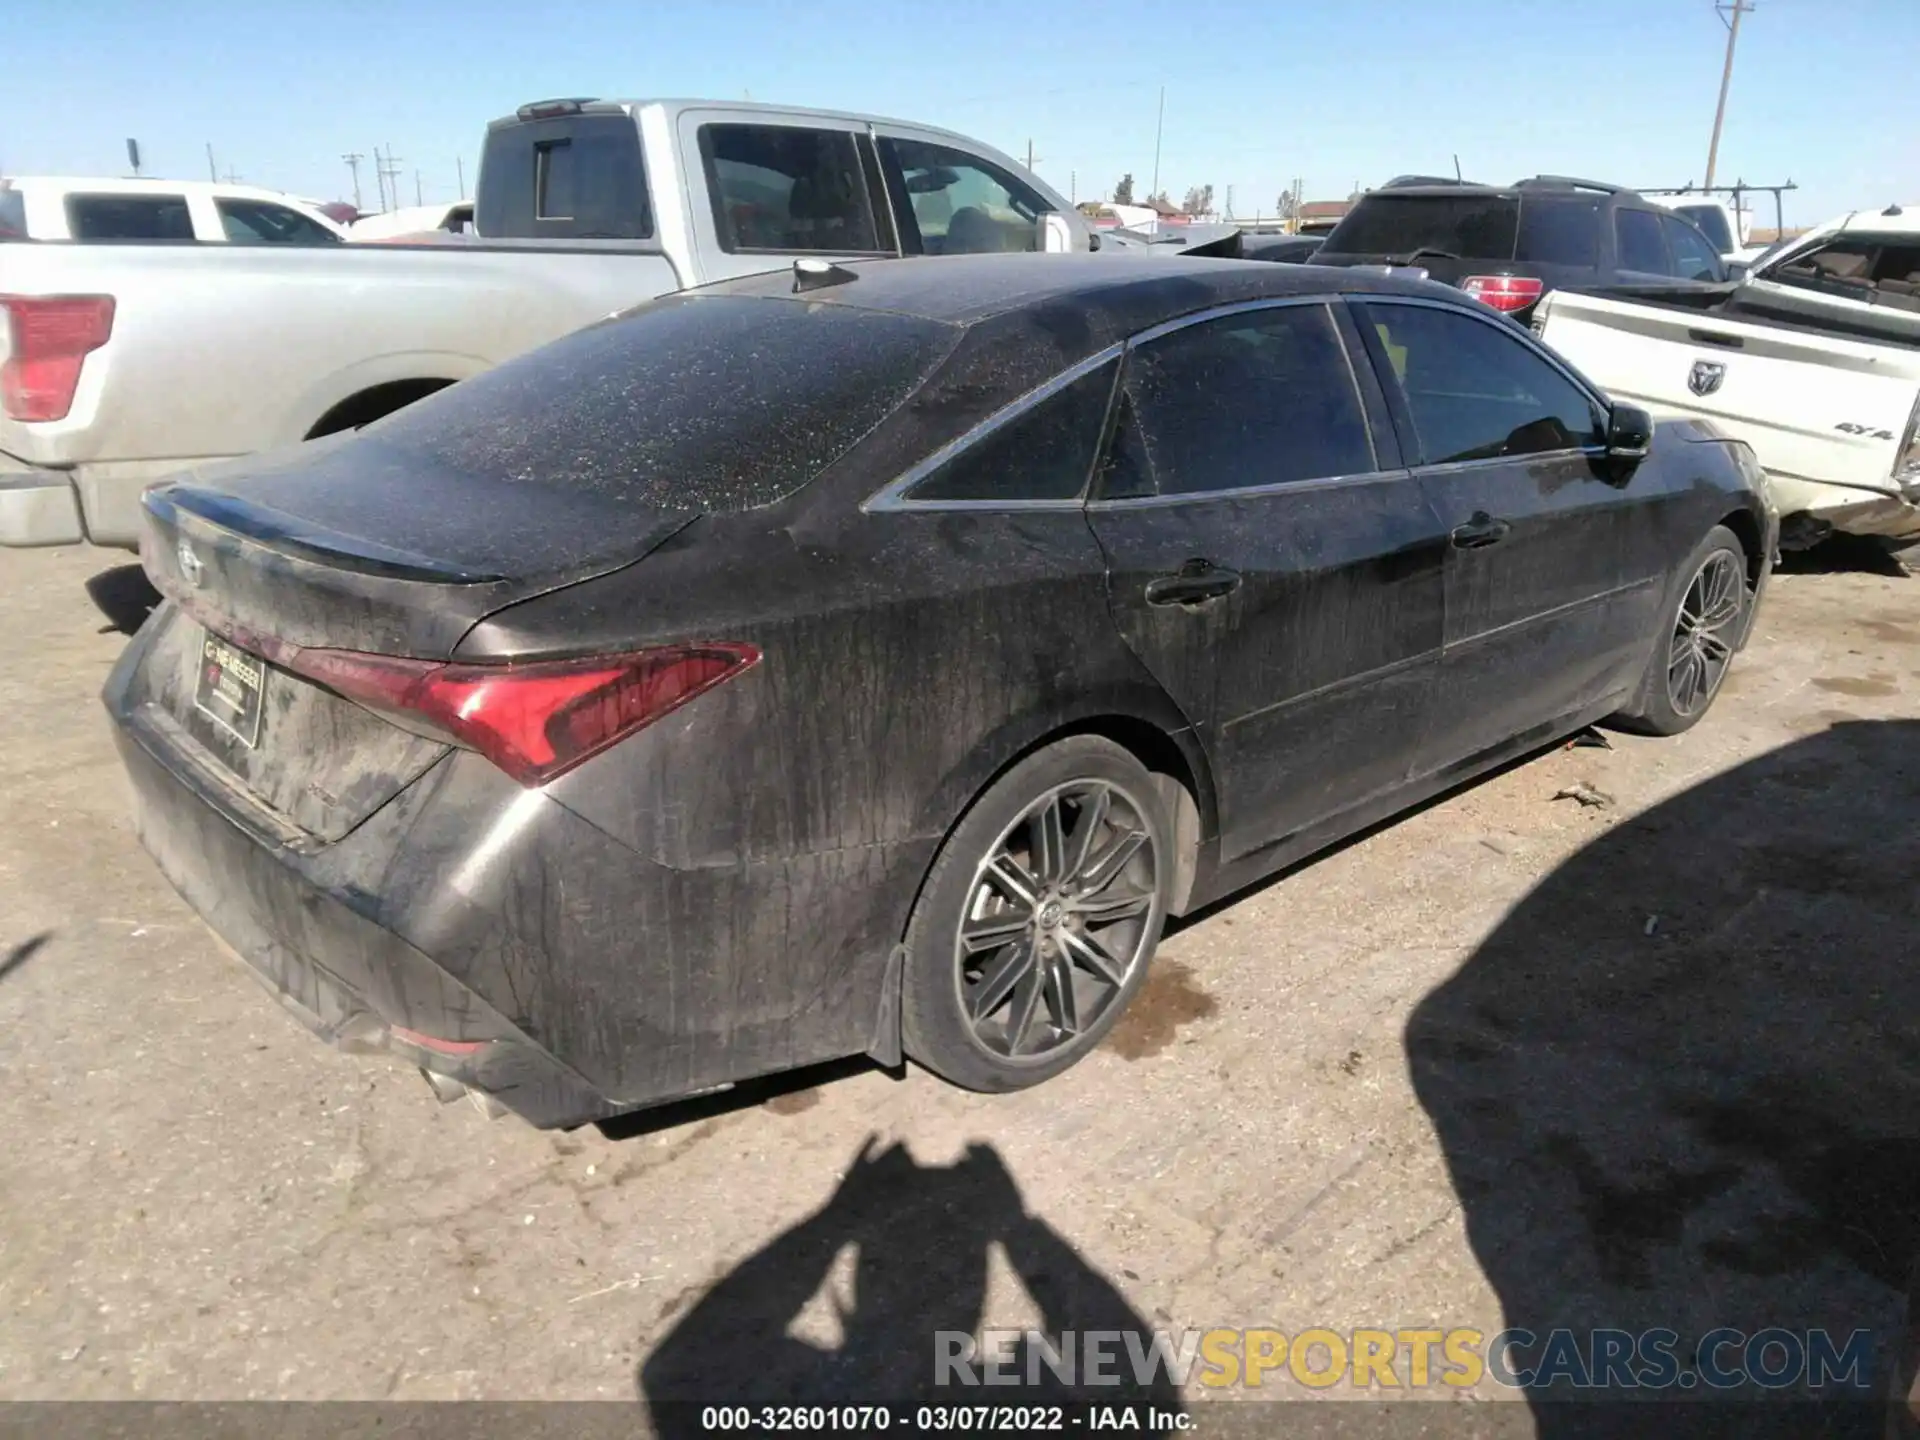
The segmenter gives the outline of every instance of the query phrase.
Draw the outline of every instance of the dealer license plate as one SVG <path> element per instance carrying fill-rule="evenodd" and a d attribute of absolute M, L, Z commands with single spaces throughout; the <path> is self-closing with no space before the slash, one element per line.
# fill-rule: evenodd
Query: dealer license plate
<path fill-rule="evenodd" d="M 267 666 L 258 658 L 238 649 L 213 634 L 203 631 L 194 699 L 194 706 L 249 749 L 257 743 Z"/>

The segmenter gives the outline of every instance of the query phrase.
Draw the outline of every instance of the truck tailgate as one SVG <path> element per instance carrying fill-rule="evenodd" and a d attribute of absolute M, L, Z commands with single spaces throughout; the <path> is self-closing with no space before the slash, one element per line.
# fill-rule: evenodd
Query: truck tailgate
<path fill-rule="evenodd" d="M 1541 338 L 1612 396 L 1661 412 L 1706 418 L 1752 446 L 1763 467 L 1778 478 L 1887 487 L 1920 395 L 1920 352 L 1795 330 L 1731 320 L 1725 316 L 1558 291 L 1543 301 L 1533 323 Z"/>

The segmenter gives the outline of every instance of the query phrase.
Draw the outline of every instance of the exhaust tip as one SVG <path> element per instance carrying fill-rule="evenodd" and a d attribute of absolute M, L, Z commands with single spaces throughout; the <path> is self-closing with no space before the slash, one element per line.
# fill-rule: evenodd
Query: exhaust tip
<path fill-rule="evenodd" d="M 420 1073 L 438 1100 L 444 1104 L 453 1102 L 468 1094 L 468 1089 L 463 1083 L 420 1067 Z"/>

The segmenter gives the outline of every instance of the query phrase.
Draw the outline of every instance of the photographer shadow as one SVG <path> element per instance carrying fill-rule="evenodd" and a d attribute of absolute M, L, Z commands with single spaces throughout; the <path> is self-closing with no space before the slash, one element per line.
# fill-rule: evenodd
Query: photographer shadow
<path fill-rule="evenodd" d="M 1529 1387 L 1539 1434 L 1905 1434 L 1904 1407 L 1885 1404 L 1913 1384 L 1911 1297 L 1920 1233 L 1920 721 L 1843 723 L 1715 776 L 1604 833 L 1548 876 L 1410 1019 L 1405 1040 L 1416 1091 L 1440 1138 L 1477 1259 L 1499 1295 L 1508 1326 L 1535 1333 L 1675 1330 L 1677 1378 L 1659 1397 L 1765 1403 L 1664 1406 L 1660 1415 L 1558 1402 L 1595 1398 L 1572 1373 Z M 1715 1388 L 1694 1346 L 1717 1327 L 1795 1332 L 1825 1331 L 1841 1352 L 1857 1330 L 1869 1332 L 1856 1385 Z M 1722 1379 L 1742 1357 L 1738 1349 L 1707 1357 Z"/>
<path fill-rule="evenodd" d="M 700 1406 L 861 1405 L 996 1405 L 1039 1406 L 1083 1402 L 1179 1409 L 1178 1392 L 1160 1371 L 1150 1384 L 1138 1384 L 1117 1333 L 1105 1374 L 1117 1383 L 1092 1383 L 1076 1364 L 1068 1380 L 1023 1341 L 1010 1351 L 1000 1373 L 1019 1376 L 1019 1385 L 938 1383 L 936 1361 L 943 1331 L 948 1354 L 959 1354 L 957 1336 L 978 1334 L 988 1302 L 990 1247 L 998 1246 L 1040 1313 L 1039 1331 L 1055 1351 L 1081 1358 L 1080 1337 L 1091 1331 L 1148 1333 L 1146 1321 L 1054 1229 L 1029 1211 L 996 1149 L 977 1143 L 952 1167 L 921 1166 L 899 1143 L 875 1153 L 870 1139 L 827 1204 L 730 1270 L 684 1315 L 643 1361 L 636 1380 L 662 1440 L 700 1432 Z M 808 1338 L 793 1333 L 804 1314 L 817 1314 L 824 1291 L 838 1337 Z M 982 1354 L 968 1369 L 984 1379 Z M 849 1280 L 844 1252 L 854 1249 Z"/>

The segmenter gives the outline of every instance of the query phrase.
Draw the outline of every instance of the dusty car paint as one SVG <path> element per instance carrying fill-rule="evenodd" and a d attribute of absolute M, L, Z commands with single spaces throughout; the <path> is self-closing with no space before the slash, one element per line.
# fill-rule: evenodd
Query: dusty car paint
<path fill-rule="evenodd" d="M 1152 505 L 1102 499 L 914 506 L 888 484 L 1038 386 L 1177 316 L 1262 299 L 1410 296 L 1468 307 L 1443 288 L 1343 271 L 1219 261 L 1117 266 L 1094 257 L 997 257 L 853 269 L 858 279 L 796 298 L 784 276 L 717 286 L 726 302 L 916 317 L 952 333 L 925 382 L 802 486 L 760 503 L 675 505 L 667 491 L 616 535 L 582 534 L 580 566 L 545 528 L 533 564 L 517 566 L 509 544 L 463 555 L 461 577 L 434 579 L 436 518 L 402 487 L 308 526 L 298 544 L 241 534 L 253 505 L 298 515 L 304 490 L 275 473 L 155 496 L 145 561 L 168 602 L 129 647 L 105 693 L 137 795 L 140 837 L 187 900 L 328 1038 L 389 1045 L 547 1125 L 572 1124 L 769 1072 L 860 1053 L 897 1061 L 900 947 L 915 899 L 943 837 L 993 778 L 1050 736 L 1092 729 L 1132 749 L 1172 794 L 1182 850 L 1171 909 L 1188 911 L 1532 745 L 1617 710 L 1645 664 L 1669 570 L 1715 523 L 1732 516 L 1767 546 L 1769 520 L 1735 448 L 1672 426 L 1626 485 L 1541 464 L 1499 481 L 1525 529 L 1503 574 L 1473 568 L 1446 542 L 1461 501 L 1417 468 L 1346 317 L 1337 323 L 1358 358 L 1379 473 L 1332 485 Z M 356 705 L 277 670 L 265 725 L 292 746 L 247 754 L 192 716 L 195 618 L 256 644 L 343 645 L 468 663 L 604 654 L 699 638 L 754 646 L 763 660 L 540 789 L 524 789 L 478 754 L 374 720 Z M 1246 577 L 1226 605 L 1168 610 L 1137 604 L 1143 583 L 1200 554 Z M 328 467 L 392 461 L 378 428 L 331 451 Z M 562 363 L 575 338 L 473 382 L 510 388 L 525 368 Z M 180 562 L 180 540 L 201 548 L 198 586 Z M 372 538 L 418 565 L 366 558 Z"/>

